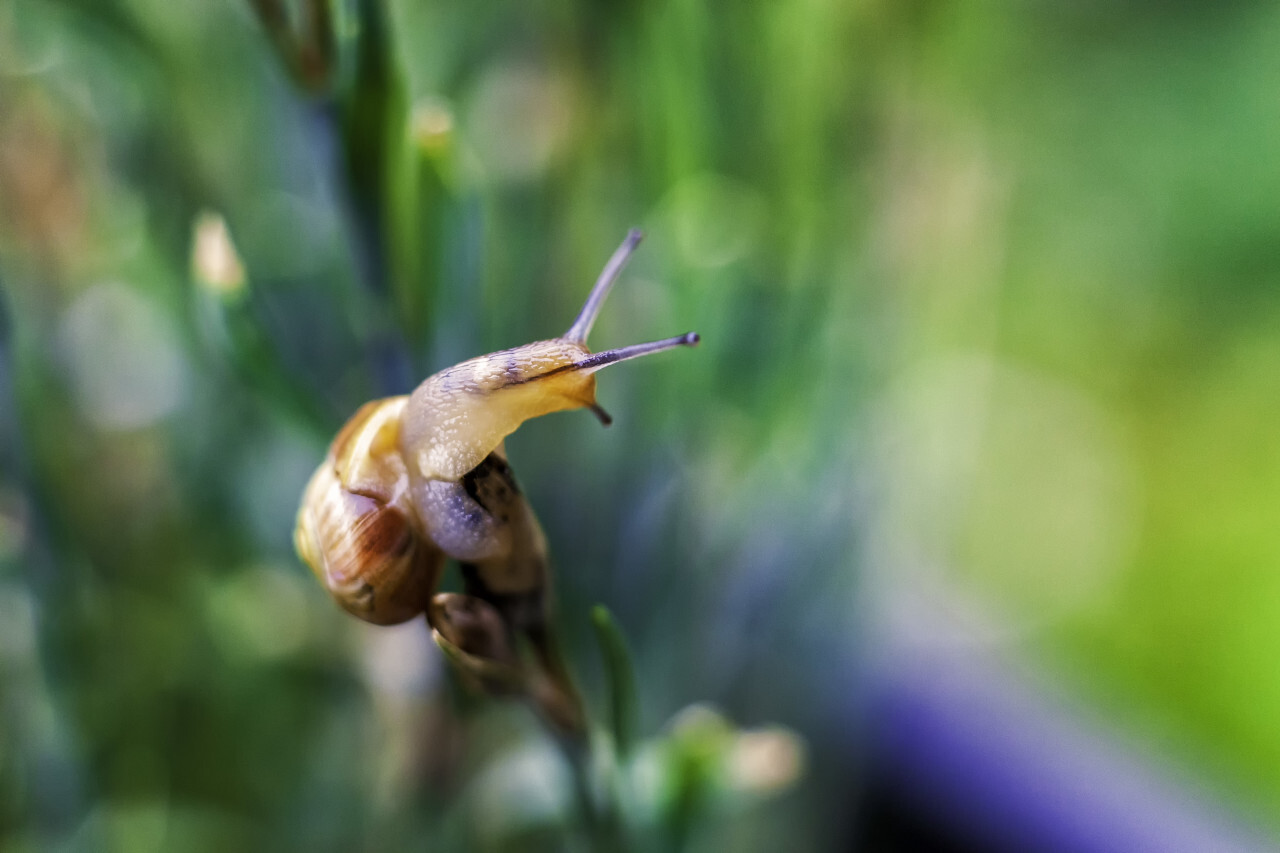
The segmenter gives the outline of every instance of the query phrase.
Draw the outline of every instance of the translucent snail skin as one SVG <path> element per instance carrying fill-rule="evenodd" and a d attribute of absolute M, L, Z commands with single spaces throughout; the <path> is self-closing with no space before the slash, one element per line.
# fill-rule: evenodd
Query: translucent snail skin
<path fill-rule="evenodd" d="M 531 695 L 548 694 L 545 678 L 569 688 L 549 633 L 550 582 L 545 538 L 511 471 L 502 441 L 528 419 L 563 410 L 587 407 L 607 426 L 612 420 L 596 402 L 596 372 L 608 365 L 700 341 L 696 332 L 592 354 L 585 342 L 611 288 L 643 235 L 633 229 L 606 265 L 575 321 L 564 335 L 470 359 L 426 378 L 411 394 L 367 402 L 340 431 L 304 491 L 294 536 L 298 553 L 342 607 L 358 617 L 377 624 L 398 624 L 425 613 L 437 640 L 453 660 L 491 686 L 502 679 L 528 682 L 513 649 L 518 636 L 528 640 L 542 671 L 538 684 L 524 684 Z M 460 563 L 466 595 L 436 593 L 446 558 Z M 541 702 L 544 711 L 567 727 L 573 727 L 577 701 L 566 696 L 558 709 Z"/>

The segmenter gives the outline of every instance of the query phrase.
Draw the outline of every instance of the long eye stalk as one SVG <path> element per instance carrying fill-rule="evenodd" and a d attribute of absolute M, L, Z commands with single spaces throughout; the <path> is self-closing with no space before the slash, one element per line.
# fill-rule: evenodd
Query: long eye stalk
<path fill-rule="evenodd" d="M 585 347 L 587 338 L 609 293 L 629 259 L 644 236 L 639 229 L 631 229 L 623 242 L 613 254 L 602 271 L 575 321 L 560 340 Z M 696 346 L 701 339 L 696 332 L 689 333 L 661 340 L 631 345 L 592 354 L 575 362 L 551 370 L 534 378 L 544 378 L 570 371 L 576 374 L 589 375 L 609 365 L 682 346 Z M 588 407 L 605 427 L 612 423 L 611 415 L 593 401 Z"/>
<path fill-rule="evenodd" d="M 657 341 L 635 344 L 593 354 L 574 363 L 573 368 L 587 374 L 593 373 L 609 365 L 681 346 L 696 346 L 701 338 L 695 331 Z"/>
<path fill-rule="evenodd" d="M 638 229 L 633 228 L 606 264 L 578 316 L 563 337 L 564 340 L 585 345 L 586 340 L 613 285 L 643 237 L 643 233 Z"/>
<path fill-rule="evenodd" d="M 701 337 L 693 331 L 685 334 L 662 340 L 652 342 L 637 344 L 593 354 L 573 364 L 571 368 L 584 374 L 590 374 L 612 364 L 681 346 L 697 346 Z M 603 426 L 610 426 L 613 418 L 600 405 L 592 403 L 589 407 Z"/>

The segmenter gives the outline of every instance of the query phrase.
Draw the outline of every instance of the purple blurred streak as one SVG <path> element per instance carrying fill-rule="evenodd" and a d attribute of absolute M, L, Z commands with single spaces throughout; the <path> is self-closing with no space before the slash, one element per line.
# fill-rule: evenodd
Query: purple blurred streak
<path fill-rule="evenodd" d="M 1152 758 L 1130 743 L 1038 691 L 993 660 L 952 650 L 945 654 L 886 656 L 873 688 L 869 721 L 873 764 L 919 817 L 980 850 L 1041 851 L 1048 853 L 1242 853 L 1280 849 L 1184 773 Z"/>

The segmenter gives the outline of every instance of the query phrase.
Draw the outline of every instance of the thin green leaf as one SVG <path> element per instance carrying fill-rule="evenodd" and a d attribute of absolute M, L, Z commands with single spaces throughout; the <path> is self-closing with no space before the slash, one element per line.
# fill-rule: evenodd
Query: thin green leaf
<path fill-rule="evenodd" d="M 603 605 L 596 605 L 592 610 L 592 623 L 596 633 L 605 667 L 609 693 L 609 721 L 619 761 L 625 761 L 630 752 L 634 739 L 636 711 L 636 696 L 634 672 L 626 642 L 620 628 L 610 611 Z"/>

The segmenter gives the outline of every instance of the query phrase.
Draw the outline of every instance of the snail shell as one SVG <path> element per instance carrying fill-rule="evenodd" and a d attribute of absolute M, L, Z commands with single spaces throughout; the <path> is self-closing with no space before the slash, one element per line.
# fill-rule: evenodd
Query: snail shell
<path fill-rule="evenodd" d="M 407 473 L 398 448 L 400 416 L 408 397 L 397 397 L 374 401 L 363 406 L 336 437 L 326 457 L 307 485 L 295 528 L 295 548 L 322 583 L 346 610 L 367 621 L 383 625 L 401 623 L 426 611 L 443 567 L 444 554 L 424 535 L 410 501 Z"/>

